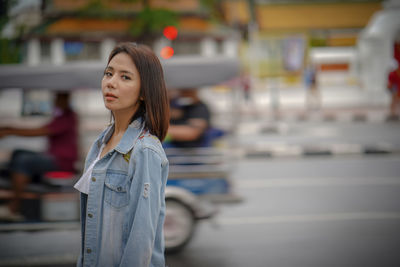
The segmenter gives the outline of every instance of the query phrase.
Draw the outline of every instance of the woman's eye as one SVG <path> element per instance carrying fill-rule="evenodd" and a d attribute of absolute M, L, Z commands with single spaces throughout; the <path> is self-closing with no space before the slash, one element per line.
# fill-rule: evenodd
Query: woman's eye
<path fill-rule="evenodd" d="M 106 72 L 108 71 L 104 72 L 104 75 L 108 77 L 111 77 L 112 75 L 112 73 L 110 72 Z"/>
<path fill-rule="evenodd" d="M 124 75 L 122 75 L 122 79 L 125 80 L 130 80 L 132 79 L 128 76 Z"/>

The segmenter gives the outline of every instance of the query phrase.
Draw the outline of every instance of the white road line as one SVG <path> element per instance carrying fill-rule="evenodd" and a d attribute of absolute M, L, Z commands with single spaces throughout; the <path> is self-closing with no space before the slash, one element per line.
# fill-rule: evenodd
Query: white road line
<path fill-rule="evenodd" d="M 222 225 L 247 225 L 264 224 L 287 223 L 317 222 L 339 221 L 360 220 L 377 220 L 396 219 L 400 219 L 400 213 L 392 212 L 394 213 L 386 212 L 351 212 L 347 213 L 331 213 L 321 214 L 299 215 L 268 216 L 246 217 L 232 217 L 218 218 L 216 221 L 217 224 Z"/>
<path fill-rule="evenodd" d="M 391 185 L 400 186 L 400 177 L 382 177 L 378 178 L 374 177 L 318 177 L 316 178 L 281 178 L 261 179 L 235 180 L 235 186 L 240 189 L 260 189 L 264 188 L 287 187 L 301 187 L 324 186 L 349 186 L 372 185 Z"/>
<path fill-rule="evenodd" d="M 16 259 L 15 258 L 11 259 L 1 259 L 0 262 L 0 266 L 9 266 L 7 267 L 16 266 L 44 266 L 42 265 L 50 266 L 54 266 L 62 264 L 72 264 L 76 263 L 78 256 L 79 255 L 64 253 L 66 254 L 54 255 L 32 256 L 24 256 L 20 258 Z"/>
<path fill-rule="evenodd" d="M 80 223 L 78 222 L 45 222 L 41 223 L 16 223 L 4 224 L 0 224 L 0 232 L 5 231 L 30 231 L 51 230 L 73 230 L 80 229 Z"/>

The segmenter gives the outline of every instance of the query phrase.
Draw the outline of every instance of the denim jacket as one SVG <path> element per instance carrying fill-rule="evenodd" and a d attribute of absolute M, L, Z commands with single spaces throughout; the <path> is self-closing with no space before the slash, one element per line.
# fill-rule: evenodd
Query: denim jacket
<path fill-rule="evenodd" d="M 163 226 L 165 214 L 165 201 L 164 194 L 168 171 L 168 161 L 158 138 L 143 130 L 143 120 L 139 119 L 130 124 L 118 145 L 95 164 L 92 173 L 89 189 L 89 195 L 81 194 L 81 211 L 82 247 L 77 266 L 133 266 L 137 267 L 148 266 L 165 266 L 164 253 L 164 247 Z M 85 164 L 85 170 L 96 157 L 102 144 L 107 142 L 113 133 L 114 125 L 110 125 L 96 140 L 89 151 Z"/>

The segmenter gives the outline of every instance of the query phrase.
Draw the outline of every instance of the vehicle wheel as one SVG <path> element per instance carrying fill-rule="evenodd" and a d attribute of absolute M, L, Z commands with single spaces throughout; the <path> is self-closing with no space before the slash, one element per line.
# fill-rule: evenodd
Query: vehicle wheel
<path fill-rule="evenodd" d="M 165 249 L 165 253 L 175 253 L 180 251 L 189 242 L 193 235 L 195 226 L 195 222 L 193 214 L 191 210 L 186 205 L 179 201 L 172 199 L 166 199 L 166 213 L 164 225 Z"/>

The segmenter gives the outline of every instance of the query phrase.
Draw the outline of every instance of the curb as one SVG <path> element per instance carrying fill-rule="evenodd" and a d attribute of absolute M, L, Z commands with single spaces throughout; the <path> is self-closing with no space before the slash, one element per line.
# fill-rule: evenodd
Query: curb
<path fill-rule="evenodd" d="M 70 265 L 74 265 L 77 261 L 78 255 L 71 253 L 63 253 L 65 254 L 51 255 L 29 256 L 25 257 L 25 256 L 19 258 L 5 259 L 0 259 L 0 267 L 5 266 L 9 267 L 16 266 L 14 267 L 31 266 L 36 266 L 41 267 L 45 266 Z"/>
<path fill-rule="evenodd" d="M 347 122 L 366 123 L 370 122 L 375 123 L 400 123 L 399 119 L 388 118 L 388 110 L 381 108 L 377 110 L 372 107 L 370 111 L 365 108 L 361 109 L 346 110 L 347 109 L 343 108 L 345 110 L 336 109 L 330 109 L 310 111 L 298 110 L 290 110 L 279 112 L 276 114 L 269 110 L 258 114 L 259 117 L 265 117 L 266 116 L 273 120 L 277 122 L 341 122 Z M 253 117 L 257 114 L 249 114 L 243 113 L 241 116 L 244 118 Z"/>
<path fill-rule="evenodd" d="M 392 145 L 370 145 L 348 144 L 334 144 L 330 145 L 306 145 L 302 146 L 298 145 L 281 145 L 261 146 L 244 149 L 237 153 L 244 158 L 274 158 L 297 157 L 306 157 L 350 155 L 381 155 L 400 154 L 400 147 L 396 147 Z"/>
<path fill-rule="evenodd" d="M 35 231 L 52 230 L 56 231 L 57 230 L 80 230 L 80 222 L 71 221 L 69 222 L 42 222 L 34 223 L 36 222 L 30 223 L 32 222 L 12 223 L 0 223 L 0 232 L 21 231 Z"/>
<path fill-rule="evenodd" d="M 307 114 L 303 113 L 295 116 L 294 117 L 289 115 L 285 116 L 283 119 L 294 121 L 304 122 L 308 121 L 317 122 L 361 122 L 359 123 L 366 122 L 387 122 L 386 113 L 381 113 L 357 112 L 346 112 L 340 113 L 332 112 L 326 111 L 328 112 L 323 112 L 316 114 Z"/>

